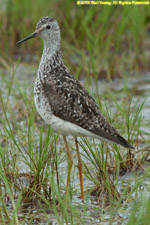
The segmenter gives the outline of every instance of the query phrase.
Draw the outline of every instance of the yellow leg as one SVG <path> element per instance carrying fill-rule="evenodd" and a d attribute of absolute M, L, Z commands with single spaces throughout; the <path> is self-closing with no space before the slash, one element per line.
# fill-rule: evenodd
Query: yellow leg
<path fill-rule="evenodd" d="M 66 150 L 67 151 L 68 159 L 68 168 L 67 183 L 67 187 L 66 194 L 69 186 L 70 180 L 70 176 L 72 168 L 73 161 L 72 158 L 70 150 L 65 136 L 63 136 L 64 141 Z"/>
<path fill-rule="evenodd" d="M 80 182 L 81 196 L 82 201 L 84 202 L 84 198 L 83 185 L 83 180 L 82 167 L 82 163 L 81 159 L 78 145 L 77 138 L 75 138 L 75 143 L 77 152 L 78 160 L 78 166 L 79 172 Z"/>

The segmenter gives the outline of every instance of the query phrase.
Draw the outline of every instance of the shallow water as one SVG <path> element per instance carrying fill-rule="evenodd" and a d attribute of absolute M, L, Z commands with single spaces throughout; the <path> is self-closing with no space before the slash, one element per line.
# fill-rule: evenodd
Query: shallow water
<path fill-rule="evenodd" d="M 150 99 L 149 91 L 150 89 L 150 73 L 146 73 L 141 75 L 133 74 L 128 75 L 128 77 L 121 79 L 122 78 L 117 78 L 110 82 L 103 80 L 99 80 L 96 86 L 94 80 L 90 81 L 92 85 L 89 91 L 92 93 L 97 93 L 101 95 L 107 93 L 107 90 L 114 93 L 118 102 L 121 101 L 121 97 L 124 97 L 125 93 L 125 85 L 132 96 L 132 108 L 137 101 L 142 103 L 144 98 L 146 97 L 145 103 L 141 113 L 141 117 L 143 122 L 143 127 L 140 128 L 148 133 L 144 133 L 144 138 L 148 140 L 150 133 L 150 126 L 147 126 L 148 122 L 150 125 L 150 103 L 149 105 Z M 24 64 L 20 64 L 16 72 L 15 78 L 19 84 L 19 88 L 24 92 L 25 91 L 27 96 L 31 97 L 33 94 L 33 90 L 34 82 L 37 70 L 37 65 Z M 101 205 L 95 201 L 94 197 L 86 196 L 85 202 L 89 208 L 86 214 L 93 218 L 93 223 L 91 223 L 91 219 L 86 218 L 86 224 L 94 224 L 98 223 L 105 224 L 110 224 L 108 223 L 110 216 L 106 209 L 102 217 L 104 218 L 100 222 L 100 217 Z M 57 224 L 55 216 L 49 212 L 47 215 L 49 219 L 49 222 L 46 222 L 43 214 L 38 212 L 39 208 L 35 204 L 35 206 L 31 208 L 33 220 L 36 221 L 31 224 L 41 223 L 41 225 L 52 224 Z M 116 216 L 117 222 L 112 224 L 125 224 L 127 219 L 130 212 L 131 205 L 132 204 L 128 203 L 125 209 L 120 212 Z M 75 205 L 82 204 L 78 197 L 80 194 L 78 171 L 74 165 L 73 174 L 74 179 L 73 182 L 73 186 L 78 186 L 78 190 L 72 201 Z M 120 177 L 120 184 L 123 180 L 126 186 L 130 180 L 131 187 L 134 183 L 134 173 L 126 173 L 124 176 Z M 63 161 L 59 166 L 59 172 L 62 179 L 66 180 L 67 161 Z M 29 172 L 29 168 L 21 159 L 17 165 L 21 172 L 26 174 Z M 8 91 L 7 85 L 1 86 L 1 92 L 4 99 L 7 95 Z M 91 182 L 84 176 L 84 183 L 85 189 L 93 186 L 92 182 Z M 10 95 L 9 99 L 9 103 L 11 107 L 15 109 L 16 102 L 14 102 L 14 98 Z M 115 111 L 115 105 L 107 100 L 106 101 L 111 112 Z M 15 82 L 12 87 L 12 92 L 15 91 L 15 95 L 19 94 L 18 85 L 17 87 Z M 23 120 L 18 118 L 18 122 L 20 127 L 24 130 L 25 129 L 25 125 Z M 144 180 L 142 188 L 145 192 L 147 194 L 145 186 L 149 185 L 149 180 Z M 23 182 L 26 186 L 29 180 L 25 177 L 22 177 L 19 182 Z M 61 138 L 57 146 L 58 148 L 62 148 L 63 144 Z M 26 215 L 23 211 L 18 216 L 20 219 L 25 217 Z M 68 141 L 71 146 L 74 146 L 73 141 L 69 136 Z M 35 138 L 39 143 L 39 132 L 35 133 Z M 0 82 L 3 82 L 4 79 L 11 79 L 4 73 L 6 78 L 2 79 L 0 75 Z M 74 152 L 74 164 L 77 165 L 76 156 Z M 0 115 L 4 118 L 1 107 L 0 108 Z M 85 84 L 85 80 L 80 80 L 83 85 Z M 8 202 L 8 207 L 11 211 L 11 206 Z M 11 116 L 8 112 L 8 120 Z M 118 189 L 121 187 L 118 182 Z M 95 143 L 99 143 L 99 141 L 95 140 Z M 143 147 L 143 143 L 141 143 L 140 147 Z M 80 150 L 83 154 L 83 151 L 80 147 Z M 39 123 L 43 123 L 41 119 Z M 80 137 L 78 141 L 81 141 Z M 13 130 L 13 125 L 11 124 Z M 29 212 L 29 209 L 26 211 Z M 87 160 L 87 164 L 89 163 Z M 21 99 L 18 100 L 21 101 Z M 62 153 L 65 154 L 65 152 Z"/>

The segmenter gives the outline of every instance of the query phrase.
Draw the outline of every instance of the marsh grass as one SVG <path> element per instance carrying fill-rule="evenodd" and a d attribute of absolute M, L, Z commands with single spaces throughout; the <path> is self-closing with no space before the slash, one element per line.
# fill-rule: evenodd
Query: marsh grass
<path fill-rule="evenodd" d="M 138 197 L 134 203 L 131 209 L 131 213 L 129 217 L 129 219 L 127 225 L 130 225 L 134 223 L 135 224 L 139 224 L 143 225 L 145 224 L 149 224 L 150 217 L 149 216 L 149 212 L 148 214 L 150 207 L 150 199 L 148 195 L 147 197 L 147 195 L 143 193 L 140 197 L 138 195 Z"/>
<path fill-rule="evenodd" d="M 85 169 L 85 175 L 95 184 L 95 188 L 92 190 L 91 194 L 97 196 L 99 201 L 102 196 L 106 199 L 110 201 L 115 198 L 119 200 L 120 194 L 117 190 L 117 184 L 118 176 L 124 174 L 128 171 L 140 170 L 142 168 L 141 163 L 142 165 L 142 156 L 137 161 L 137 151 L 133 150 L 128 149 L 128 150 L 122 152 L 123 148 L 114 144 L 112 149 L 108 144 L 104 143 L 97 145 L 94 141 L 92 146 L 88 139 L 83 139 L 80 145 L 84 152 L 83 156 L 86 160 L 90 161 L 94 171 L 85 161 L 84 165 Z M 108 92 L 107 97 L 111 98 L 117 110 L 117 118 L 121 117 L 122 123 L 122 127 L 120 123 L 120 129 L 126 130 L 127 138 L 130 143 L 134 143 L 135 138 L 136 140 L 137 148 L 138 148 L 140 138 L 141 116 L 141 111 L 147 98 L 147 94 L 142 102 L 136 101 L 133 110 L 131 106 L 132 105 L 132 99 L 126 99 L 126 102 L 121 103 L 117 103 L 112 94 Z M 104 107 L 101 103 L 101 110 L 107 117 L 110 121 L 109 111 L 105 103 Z M 128 108 L 124 107 L 124 104 L 128 105 Z M 113 174 L 113 177 L 110 178 L 110 174 Z M 119 124 L 118 119 L 117 119 L 116 123 Z M 116 119 L 116 113 L 115 116 Z"/>
<path fill-rule="evenodd" d="M 98 149 L 94 142 L 94 145 L 92 146 L 85 138 L 80 144 L 85 153 L 84 156 L 88 161 L 90 161 L 93 167 L 93 169 L 89 168 L 84 162 L 84 166 L 86 170 L 85 176 L 86 175 L 95 185 L 95 187 L 91 191 L 91 195 L 97 197 L 97 201 L 100 201 L 102 197 L 105 199 L 106 205 L 110 200 L 115 199 L 119 199 L 120 195 L 115 186 L 113 181 L 111 180 L 107 170 L 108 164 L 107 166 L 108 160 L 108 152 L 105 147 L 105 145 L 99 145 L 99 147 Z"/>
<path fill-rule="evenodd" d="M 61 170 L 61 164 L 65 162 L 66 172 L 67 173 L 66 153 L 64 149 L 61 145 L 59 136 L 54 134 L 50 126 L 45 126 L 42 122 L 35 109 L 33 101 L 33 95 L 30 89 L 33 86 L 21 84 L 19 79 L 15 76 L 20 60 L 18 60 L 14 69 L 6 74 L 6 71 L 2 72 L 1 80 L 0 103 L 0 111 L 1 115 L 0 120 L 1 131 L 0 160 L 0 170 L 1 184 L 0 188 L 1 198 L 0 220 L 1 224 L 25 224 L 27 220 L 33 225 L 37 214 L 31 211 L 36 211 L 41 217 L 40 221 L 44 224 L 45 219 L 50 220 L 51 214 L 58 224 L 79 224 L 96 223 L 97 218 L 105 221 L 105 215 L 110 214 L 110 223 L 118 218 L 118 211 L 124 210 L 128 202 L 134 201 L 133 197 L 134 193 L 138 193 L 143 182 L 149 176 L 147 169 L 141 176 L 135 175 L 135 180 L 126 180 L 126 184 L 120 180 L 120 173 L 139 171 L 144 160 L 144 154 L 140 148 L 139 144 L 142 139 L 141 130 L 142 125 L 141 112 L 147 96 L 140 102 L 133 102 L 127 87 L 124 88 L 125 96 L 128 92 L 128 97 L 120 96 L 116 102 L 115 94 L 107 90 L 101 97 L 102 101 L 99 98 L 98 89 L 96 95 L 97 102 L 102 112 L 110 122 L 114 124 L 132 144 L 136 141 L 136 146 L 139 151 L 133 151 L 129 153 L 132 158 L 132 166 L 128 162 L 129 152 L 116 145 L 109 145 L 105 143 L 99 143 L 85 139 L 79 140 L 80 147 L 84 168 L 84 175 L 90 182 L 90 186 L 85 187 L 85 204 L 74 201 L 75 196 L 80 196 L 78 184 L 73 183 L 77 179 L 76 174 L 76 161 L 74 164 L 69 194 L 66 196 L 65 192 L 66 188 L 66 174 L 64 179 Z M 107 100 L 117 109 L 111 113 Z M 97 206 L 88 204 L 89 200 L 93 198 L 97 202 Z M 88 78 L 85 82 L 87 89 L 91 89 L 88 85 L 92 84 Z M 98 214 L 96 218 L 91 214 L 92 210 Z M 131 217 L 134 217 L 134 205 Z M 75 150 L 71 153 L 76 156 Z M 72 143 L 69 148 L 73 148 Z"/>

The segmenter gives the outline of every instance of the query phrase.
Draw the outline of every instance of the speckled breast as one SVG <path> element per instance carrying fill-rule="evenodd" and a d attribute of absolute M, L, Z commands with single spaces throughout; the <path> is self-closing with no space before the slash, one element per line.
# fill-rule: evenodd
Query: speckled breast
<path fill-rule="evenodd" d="M 38 112 L 44 121 L 48 124 L 51 122 L 52 112 L 51 107 L 48 101 L 45 96 L 43 91 L 42 84 L 41 80 L 37 77 L 36 82 L 35 80 L 34 91 L 34 99 L 36 108 Z"/>

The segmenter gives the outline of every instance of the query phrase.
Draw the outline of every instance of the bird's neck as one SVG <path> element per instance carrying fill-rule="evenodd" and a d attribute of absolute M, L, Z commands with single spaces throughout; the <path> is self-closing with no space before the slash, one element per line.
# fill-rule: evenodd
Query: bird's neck
<path fill-rule="evenodd" d="M 61 55 L 60 47 L 61 49 L 60 40 L 58 38 L 54 39 L 48 38 L 44 40 L 44 46 L 43 53 L 43 57 L 49 58 L 54 57 L 52 56 L 56 54 L 56 52 L 60 52 Z"/>
<path fill-rule="evenodd" d="M 38 72 L 38 76 L 40 76 L 41 77 L 50 75 L 51 71 L 57 67 L 63 64 L 63 62 L 61 56 L 61 46 L 59 41 L 57 40 L 52 40 L 52 38 L 49 42 L 49 40 L 44 40 L 44 44 L 43 55 L 42 55 L 40 63 Z"/>

